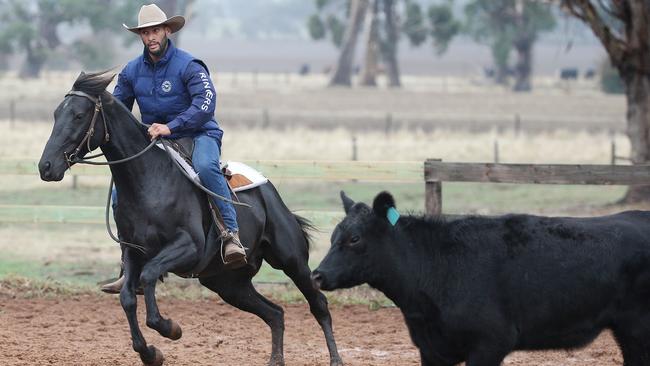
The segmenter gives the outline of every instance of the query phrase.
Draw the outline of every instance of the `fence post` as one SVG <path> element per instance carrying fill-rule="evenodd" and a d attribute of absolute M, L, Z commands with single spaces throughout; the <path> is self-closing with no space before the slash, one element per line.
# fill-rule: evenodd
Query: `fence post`
<path fill-rule="evenodd" d="M 428 215 L 433 216 L 440 216 L 442 212 L 442 182 L 438 181 L 431 182 L 425 181 L 425 210 Z M 427 166 L 426 161 L 424 166 L 425 172 L 424 176 L 426 180 L 426 172 Z M 430 159 L 427 161 L 441 161 L 441 159 Z"/>
<path fill-rule="evenodd" d="M 9 108 L 9 112 L 10 128 L 12 128 L 13 130 L 15 123 L 15 100 L 11 98 Z"/>
<path fill-rule="evenodd" d="M 611 150 L 610 163 L 611 165 L 615 165 L 616 163 L 616 145 L 615 140 L 611 140 L 611 147 L 610 152 Z"/>
<path fill-rule="evenodd" d="M 358 137 L 354 136 L 352 138 L 352 161 L 356 161 L 358 160 L 358 156 L 357 151 L 358 151 L 357 146 L 357 138 Z"/>
<path fill-rule="evenodd" d="M 392 124 L 393 120 L 392 115 L 389 111 L 386 115 L 385 120 L 385 134 L 388 136 L 390 133 L 392 129 Z"/>
<path fill-rule="evenodd" d="M 262 118 L 262 128 L 266 129 L 267 128 L 269 127 L 271 122 L 270 120 L 270 116 L 269 112 L 267 108 L 264 108 Z"/>
<path fill-rule="evenodd" d="M 521 118 L 519 114 L 517 113 L 515 116 L 514 124 L 514 128 L 515 136 L 519 136 L 521 128 Z"/>
<path fill-rule="evenodd" d="M 494 153 L 494 163 L 499 163 L 499 145 L 498 140 L 495 140 L 494 143 L 493 147 Z"/>
<path fill-rule="evenodd" d="M 78 189 L 78 175 L 73 175 L 72 188 L 74 190 Z"/>

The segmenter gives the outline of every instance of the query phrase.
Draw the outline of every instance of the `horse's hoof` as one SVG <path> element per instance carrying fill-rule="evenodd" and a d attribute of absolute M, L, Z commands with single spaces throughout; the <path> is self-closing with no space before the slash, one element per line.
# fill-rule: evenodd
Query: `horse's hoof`
<path fill-rule="evenodd" d="M 170 319 L 170 332 L 169 339 L 173 340 L 177 340 L 181 338 L 182 336 L 182 330 L 179 324 L 174 321 Z"/>
<path fill-rule="evenodd" d="M 268 363 L 268 366 L 285 366 L 284 360 L 282 356 L 277 357 L 273 356 L 272 356 Z"/>
<path fill-rule="evenodd" d="M 338 359 L 332 359 L 330 363 L 330 366 L 345 366 L 340 358 Z"/>
<path fill-rule="evenodd" d="M 164 362 L 164 356 L 162 352 L 154 346 L 149 346 L 149 349 L 154 352 L 154 357 L 152 361 L 148 363 L 143 361 L 143 365 L 146 366 L 162 366 Z"/>

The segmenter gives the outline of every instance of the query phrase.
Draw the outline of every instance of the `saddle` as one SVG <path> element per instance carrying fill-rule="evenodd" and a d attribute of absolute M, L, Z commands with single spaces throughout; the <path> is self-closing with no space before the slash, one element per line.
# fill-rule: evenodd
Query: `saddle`
<path fill-rule="evenodd" d="M 221 170 L 225 177 L 232 192 L 238 192 L 254 188 L 267 182 L 269 180 L 259 172 L 246 164 L 239 162 L 225 162 L 221 161 L 220 166 Z M 192 157 L 194 146 L 193 138 L 188 137 L 168 141 L 173 149 L 171 152 L 173 158 L 180 163 L 181 167 L 194 179 L 198 182 L 200 182 L 198 175 L 193 168 L 192 161 Z M 160 143 L 157 146 L 164 149 Z"/>
<path fill-rule="evenodd" d="M 236 193 L 242 191 L 254 188 L 266 183 L 269 180 L 259 172 L 247 165 L 239 162 L 221 162 L 220 167 L 222 172 L 226 178 L 231 192 L 231 200 L 238 201 Z M 207 197 L 210 206 L 213 220 L 215 225 L 211 226 L 206 238 L 206 246 L 203 257 L 198 264 L 190 272 L 177 275 L 187 278 L 198 277 L 208 266 L 216 255 L 220 252 L 222 245 L 222 239 L 226 231 L 224 221 L 218 209 L 211 198 Z M 194 147 L 194 142 L 192 138 L 187 137 L 173 140 L 166 140 L 172 148 L 169 151 L 171 158 L 175 159 L 191 178 L 200 184 L 200 178 L 193 167 L 191 159 Z M 165 149 L 160 142 L 156 145 L 161 149 Z"/>

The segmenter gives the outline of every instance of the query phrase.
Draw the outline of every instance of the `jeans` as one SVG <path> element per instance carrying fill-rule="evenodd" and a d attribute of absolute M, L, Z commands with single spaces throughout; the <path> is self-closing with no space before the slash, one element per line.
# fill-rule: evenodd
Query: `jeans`
<path fill-rule="evenodd" d="M 194 137 L 194 149 L 192 157 L 193 165 L 201 180 L 201 183 L 209 190 L 219 195 L 230 199 L 231 197 L 229 188 L 226 180 L 219 167 L 220 157 L 220 147 L 216 138 L 203 134 Z M 238 227 L 236 213 L 233 204 L 214 197 L 211 197 L 220 211 L 227 229 L 232 232 L 238 232 Z M 114 213 L 117 206 L 117 190 L 113 187 L 112 196 L 112 207 Z"/>
<path fill-rule="evenodd" d="M 211 191 L 219 195 L 231 199 L 231 194 L 227 182 L 219 167 L 220 157 L 220 147 L 217 138 L 202 134 L 194 137 L 194 149 L 192 157 L 194 168 L 198 174 L 201 181 L 204 186 Z M 236 213 L 233 204 L 214 197 L 212 197 L 222 216 L 227 229 L 233 232 L 238 231 L 238 227 Z"/>

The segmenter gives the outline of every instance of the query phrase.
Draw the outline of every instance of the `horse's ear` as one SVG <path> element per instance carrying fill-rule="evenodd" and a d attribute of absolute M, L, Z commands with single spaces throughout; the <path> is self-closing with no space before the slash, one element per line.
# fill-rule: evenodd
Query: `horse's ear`
<path fill-rule="evenodd" d="M 347 215 L 351 207 L 356 203 L 346 195 L 344 191 L 340 191 L 340 196 L 343 203 L 344 210 Z"/>
<path fill-rule="evenodd" d="M 383 191 L 376 196 L 373 202 L 373 209 L 374 213 L 380 217 L 387 217 L 387 213 L 389 209 L 395 207 L 395 202 L 393 197 L 388 191 Z"/>

